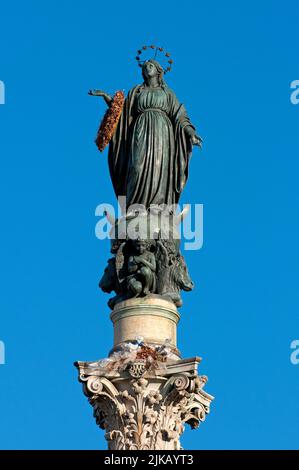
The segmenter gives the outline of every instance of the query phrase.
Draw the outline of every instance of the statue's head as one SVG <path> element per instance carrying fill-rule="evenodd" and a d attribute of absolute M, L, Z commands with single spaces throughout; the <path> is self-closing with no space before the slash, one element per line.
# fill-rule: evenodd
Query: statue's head
<path fill-rule="evenodd" d="M 151 78 L 157 76 L 160 85 L 164 84 L 164 78 L 163 80 L 164 72 L 163 68 L 159 63 L 159 62 L 154 59 L 148 59 L 150 60 L 145 61 L 142 66 L 142 75 L 145 82 L 146 82 Z"/>
<path fill-rule="evenodd" d="M 142 254 L 146 252 L 147 246 L 145 241 L 140 239 L 137 239 L 135 244 L 136 250 L 136 251 L 138 254 Z"/>

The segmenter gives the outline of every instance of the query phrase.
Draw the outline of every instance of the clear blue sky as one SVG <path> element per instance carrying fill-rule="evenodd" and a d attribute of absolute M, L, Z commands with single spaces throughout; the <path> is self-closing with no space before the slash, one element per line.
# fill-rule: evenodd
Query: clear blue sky
<path fill-rule="evenodd" d="M 105 104 L 87 95 L 88 88 L 101 88 L 111 92 L 121 88 L 127 91 L 140 81 L 140 71 L 136 65 L 135 52 L 141 45 L 155 43 L 169 49 L 176 63 L 166 79 L 186 108 L 205 141 L 203 153 L 195 149 L 183 202 L 204 203 L 204 245 L 202 250 L 185 253 L 190 271 L 197 285 L 194 291 L 185 295 L 179 332 L 179 346 L 185 358 L 200 354 L 203 359 L 200 371 L 210 377 L 206 389 L 216 397 L 211 414 L 199 430 L 186 432 L 181 442 L 186 449 L 298 448 L 299 388 L 299 367 L 290 363 L 290 342 L 299 338 L 299 306 L 298 137 L 299 107 L 290 103 L 290 82 L 299 78 L 298 55 L 299 6 L 297 1 L 193 1 L 178 3 L 167 0 L 155 4 L 133 1 L 13 1 L 0 3 L 0 78 L 6 85 L 6 104 L 0 106 L 1 204 L 1 258 L 0 339 L 6 344 L 6 365 L 0 365 L 0 447 L 6 449 L 105 449 L 103 434 L 96 426 L 91 411 L 78 383 L 73 361 L 104 358 L 113 343 L 106 296 L 98 290 L 97 284 L 109 254 L 108 241 L 98 241 L 94 234 L 96 205 L 102 202 L 115 202 L 108 174 L 107 153 L 99 154 L 93 141 Z"/>

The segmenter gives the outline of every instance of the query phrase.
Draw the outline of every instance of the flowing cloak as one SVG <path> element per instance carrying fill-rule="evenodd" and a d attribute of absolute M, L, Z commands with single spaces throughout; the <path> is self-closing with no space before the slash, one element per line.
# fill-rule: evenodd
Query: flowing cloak
<path fill-rule="evenodd" d="M 126 208 L 134 204 L 141 204 L 148 208 L 153 204 L 177 204 L 188 177 L 188 170 L 192 147 L 191 138 L 185 131 L 186 125 L 195 130 L 188 117 L 184 106 L 179 103 L 173 91 L 167 87 L 149 88 L 143 85 L 138 85 L 129 91 L 116 131 L 109 145 L 108 159 L 110 174 L 116 196 L 126 196 Z"/>

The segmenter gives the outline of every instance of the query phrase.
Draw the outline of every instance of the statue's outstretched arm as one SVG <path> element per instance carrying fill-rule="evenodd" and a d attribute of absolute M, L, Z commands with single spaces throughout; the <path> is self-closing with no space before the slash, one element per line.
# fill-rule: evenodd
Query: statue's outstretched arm
<path fill-rule="evenodd" d="M 96 89 L 92 90 L 89 90 L 88 94 L 92 96 L 96 96 L 103 97 L 107 105 L 110 106 L 113 100 L 113 99 L 110 95 L 105 92 L 101 90 L 97 90 Z"/>

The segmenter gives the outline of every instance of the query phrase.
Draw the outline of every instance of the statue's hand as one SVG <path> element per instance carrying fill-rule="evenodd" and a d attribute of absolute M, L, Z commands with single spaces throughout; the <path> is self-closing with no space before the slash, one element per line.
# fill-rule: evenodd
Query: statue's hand
<path fill-rule="evenodd" d="M 113 100 L 113 99 L 110 95 L 105 92 L 101 90 L 97 90 L 96 89 L 92 90 L 89 90 L 88 94 L 92 96 L 94 96 L 103 97 L 107 105 L 110 106 Z"/>
<path fill-rule="evenodd" d="M 89 95 L 94 96 L 104 96 L 105 94 L 106 93 L 100 90 L 94 89 L 93 90 L 89 90 L 88 93 Z"/>
<path fill-rule="evenodd" d="M 195 134 L 191 137 L 192 144 L 198 146 L 202 149 L 202 143 L 203 141 L 201 137 Z"/>

